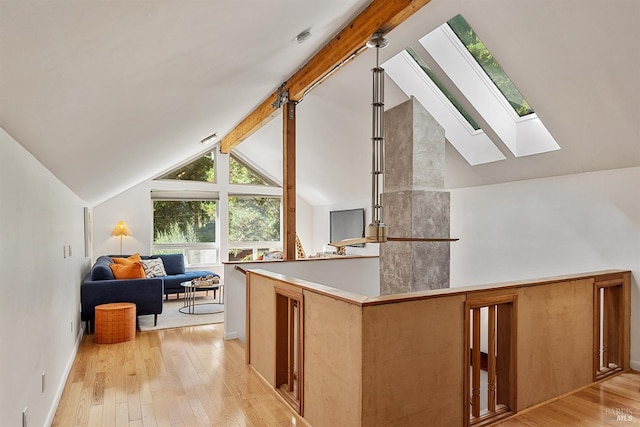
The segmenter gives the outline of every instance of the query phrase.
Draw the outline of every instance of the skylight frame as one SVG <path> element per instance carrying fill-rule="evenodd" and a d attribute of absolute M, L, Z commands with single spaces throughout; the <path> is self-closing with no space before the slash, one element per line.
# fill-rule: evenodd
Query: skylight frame
<path fill-rule="evenodd" d="M 462 116 L 475 132 L 481 130 L 481 128 L 473 118 L 460 103 L 444 84 L 437 77 L 433 71 L 419 55 L 415 50 L 408 46 L 405 50 L 440 91 Z"/>
<path fill-rule="evenodd" d="M 502 95 L 518 117 L 522 118 L 535 113 L 535 112 L 527 100 L 501 66 L 475 31 L 461 14 L 459 14 L 448 20 L 447 24 L 451 29 L 458 39 L 473 58 Z M 498 72 L 508 83 L 508 84 L 518 97 L 525 103 L 529 111 L 524 114 L 520 114 L 514 106 L 512 102 L 503 89 L 507 90 L 506 86 L 502 88 L 486 68 L 467 46 L 461 35 L 456 31 L 452 25 L 452 21 L 455 20 L 461 21 L 464 25 L 484 48 L 491 57 L 494 64 Z"/>
<path fill-rule="evenodd" d="M 543 153 L 560 149 L 558 144 L 535 113 L 520 117 L 509 102 L 446 22 L 418 40 L 420 43 L 459 89 L 500 139 L 516 157 Z"/>
<path fill-rule="evenodd" d="M 383 64 L 387 74 L 407 96 L 414 96 L 445 130 L 445 137 L 471 166 L 502 160 L 506 158 L 490 139 L 482 129 L 475 130 L 441 90 L 431 79 L 407 51 L 403 50 Z"/>

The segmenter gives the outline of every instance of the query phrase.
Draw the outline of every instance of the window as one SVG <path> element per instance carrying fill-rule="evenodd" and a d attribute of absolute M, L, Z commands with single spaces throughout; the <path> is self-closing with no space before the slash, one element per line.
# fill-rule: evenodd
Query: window
<path fill-rule="evenodd" d="M 446 139 L 465 159 L 471 166 L 506 159 L 502 153 L 465 109 L 458 102 L 415 51 L 406 49 L 385 62 L 383 66 L 389 76 L 407 96 L 414 96 L 420 103 L 445 130 Z"/>
<path fill-rule="evenodd" d="M 281 237 L 281 198 L 270 196 L 237 196 L 229 196 L 229 260 L 255 260 L 261 255 L 272 250 L 281 250 L 282 246 Z"/>
<path fill-rule="evenodd" d="M 214 150 L 191 162 L 181 166 L 168 173 L 161 176 L 157 179 L 180 180 L 207 182 L 211 183 L 215 182 L 215 150 Z"/>
<path fill-rule="evenodd" d="M 209 264 L 217 264 L 219 260 L 216 233 L 217 201 L 208 199 L 194 200 L 178 200 L 157 199 L 153 201 L 153 246 L 152 250 L 154 254 L 165 253 L 183 253 L 185 257 L 185 265 L 194 266 Z"/>
<path fill-rule="evenodd" d="M 275 184 L 270 180 L 261 174 L 245 162 L 232 153 L 229 157 L 229 184 L 236 184 L 258 185 L 269 186 L 274 186 Z"/>
<path fill-rule="evenodd" d="M 460 91 L 498 137 L 516 157 L 520 157 L 548 152 L 560 149 L 556 141 L 505 72 L 498 64 L 489 50 L 461 15 L 458 15 L 418 40 L 450 80 Z"/>

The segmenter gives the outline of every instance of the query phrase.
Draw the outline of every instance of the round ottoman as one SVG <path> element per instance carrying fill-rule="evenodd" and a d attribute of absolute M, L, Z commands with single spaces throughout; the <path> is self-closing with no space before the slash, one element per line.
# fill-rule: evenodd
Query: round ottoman
<path fill-rule="evenodd" d="M 94 341 L 97 343 L 103 343 L 107 344 L 128 341 L 135 338 L 136 330 L 136 305 L 133 303 L 124 302 L 120 303 L 112 303 L 99 305 L 95 307 L 95 324 Z"/>

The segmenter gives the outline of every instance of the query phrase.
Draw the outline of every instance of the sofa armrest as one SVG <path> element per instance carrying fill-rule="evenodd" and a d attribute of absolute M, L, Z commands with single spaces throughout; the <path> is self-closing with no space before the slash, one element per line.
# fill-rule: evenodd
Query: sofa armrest
<path fill-rule="evenodd" d="M 94 319 L 94 312 L 97 305 L 116 302 L 131 302 L 136 304 L 136 315 L 157 314 L 162 313 L 164 287 L 162 278 L 133 279 L 115 280 L 99 280 L 95 281 L 88 278 L 81 285 L 81 319 L 84 321 Z"/>

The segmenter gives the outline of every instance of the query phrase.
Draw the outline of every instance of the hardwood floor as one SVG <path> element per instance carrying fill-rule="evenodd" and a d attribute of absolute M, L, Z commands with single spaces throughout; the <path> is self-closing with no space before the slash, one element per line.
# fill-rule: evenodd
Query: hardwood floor
<path fill-rule="evenodd" d="M 640 425 L 640 372 L 628 372 L 581 390 L 550 403 L 530 410 L 493 426 L 508 427 L 524 426 L 531 427 L 561 427 L 569 426 L 592 427 L 614 426 L 618 427 Z"/>
<path fill-rule="evenodd" d="M 148 332 L 138 332 L 135 340 L 117 344 L 94 344 L 92 334 L 84 336 L 55 415 L 53 426 L 67 427 L 74 426 L 177 426 L 308 426 L 306 422 L 294 413 L 258 375 L 244 363 L 244 348 L 237 340 L 227 341 L 222 340 L 223 324 L 217 324 Z M 548 404 L 528 411 L 495 425 L 504 427 L 613 426 L 640 425 L 640 372 L 629 372 L 592 386 Z"/>
<path fill-rule="evenodd" d="M 135 340 L 117 344 L 94 344 L 92 335 L 85 335 L 79 349 L 54 418 L 53 426 L 67 427 L 74 426 L 263 426 L 306 426 L 306 422 L 291 410 L 244 362 L 244 348 L 237 340 L 223 341 L 223 324 L 217 324 L 149 332 L 138 332 Z"/>

